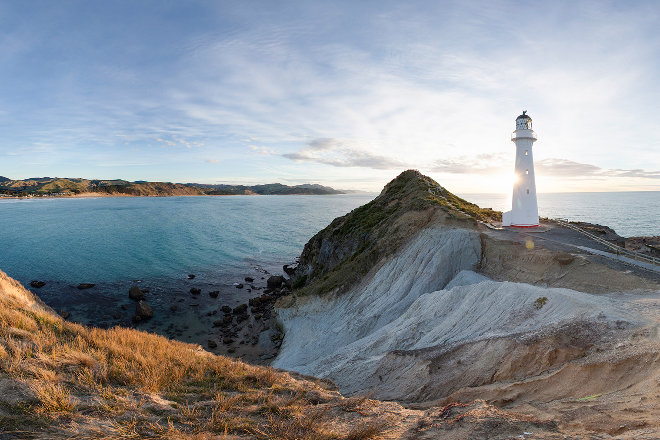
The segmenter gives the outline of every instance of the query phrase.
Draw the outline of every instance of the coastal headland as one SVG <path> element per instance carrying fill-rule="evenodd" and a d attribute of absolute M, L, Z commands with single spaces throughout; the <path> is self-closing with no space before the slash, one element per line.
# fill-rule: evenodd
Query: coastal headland
<path fill-rule="evenodd" d="M 24 287 L 0 273 L 0 372 L 0 427 L 8 438 L 123 436 L 162 438 L 367 439 L 471 439 L 656 438 L 660 437 L 658 379 L 660 375 L 660 269 L 620 258 L 579 232 L 547 219 L 537 230 L 500 229 L 501 214 L 456 197 L 432 179 L 408 169 L 387 185 L 375 200 L 338 218 L 308 241 L 297 263 L 283 267 L 284 274 L 264 274 L 244 281 L 256 295 L 248 303 L 228 309 L 217 305 L 217 326 L 209 328 L 201 345 L 188 344 L 128 328 L 96 329 L 66 321 Z M 249 365 L 224 355 L 249 354 L 242 347 L 251 346 L 249 357 L 272 367 Z M 148 310 L 140 306 L 140 289 L 132 291 L 135 314 L 149 320 Z M 581 225 L 603 231 L 602 237 L 619 240 L 600 225 Z"/>
<path fill-rule="evenodd" d="M 0 197 L 125 197 L 129 196 L 142 197 L 221 195 L 316 195 L 343 194 L 343 192 L 329 187 L 316 184 L 304 184 L 291 186 L 278 183 L 255 185 L 243 185 L 182 183 L 112 180 L 46 177 L 15 180 L 0 176 Z"/>

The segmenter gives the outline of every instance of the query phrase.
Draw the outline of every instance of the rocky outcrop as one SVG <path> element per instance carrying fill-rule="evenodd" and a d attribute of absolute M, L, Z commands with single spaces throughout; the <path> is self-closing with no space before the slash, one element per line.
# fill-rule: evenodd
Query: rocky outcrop
<path fill-rule="evenodd" d="M 327 227 L 318 233 L 305 245 L 293 278 L 293 286 L 301 294 L 326 294 L 330 292 L 343 293 L 359 281 L 385 258 L 394 255 L 408 240 L 425 227 L 435 223 L 458 226 L 467 229 L 475 229 L 477 217 L 496 215 L 492 211 L 480 210 L 479 207 L 457 197 L 431 179 L 413 170 L 408 170 L 386 185 L 381 194 L 372 201 L 335 220 Z"/>
<path fill-rule="evenodd" d="M 130 298 L 137 301 L 142 300 L 145 298 L 144 292 L 137 286 L 132 286 L 129 290 L 129 298 Z"/>

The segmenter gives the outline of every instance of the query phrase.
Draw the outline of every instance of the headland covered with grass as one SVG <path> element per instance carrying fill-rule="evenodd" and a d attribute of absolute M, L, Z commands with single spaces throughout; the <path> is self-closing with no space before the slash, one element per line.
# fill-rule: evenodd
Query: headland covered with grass
<path fill-rule="evenodd" d="M 253 185 L 208 184 L 136 181 L 97 179 L 42 177 L 15 180 L 0 176 L 0 197 L 107 197 L 136 196 L 140 197 L 149 196 L 185 196 L 208 195 L 318 195 L 343 194 L 343 192 L 329 187 L 317 184 L 303 184 L 291 186 L 278 183 Z"/>

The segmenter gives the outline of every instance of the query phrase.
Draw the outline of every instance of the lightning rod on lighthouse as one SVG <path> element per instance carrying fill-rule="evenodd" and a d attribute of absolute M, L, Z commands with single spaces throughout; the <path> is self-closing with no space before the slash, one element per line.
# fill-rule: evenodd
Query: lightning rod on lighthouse
<path fill-rule="evenodd" d="M 534 168 L 532 148 L 533 144 L 537 139 L 536 134 L 532 129 L 532 120 L 524 111 L 516 120 L 516 130 L 512 133 L 511 140 L 516 144 L 515 175 L 516 179 L 513 186 L 512 203 L 511 211 L 504 212 L 502 216 L 502 225 L 517 227 L 534 227 L 539 225 L 538 208 L 536 193 Z"/>

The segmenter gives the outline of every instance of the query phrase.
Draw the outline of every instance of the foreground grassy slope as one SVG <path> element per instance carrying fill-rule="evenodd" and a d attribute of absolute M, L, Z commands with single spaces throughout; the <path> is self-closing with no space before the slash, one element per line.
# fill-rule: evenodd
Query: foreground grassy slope
<path fill-rule="evenodd" d="M 295 275 L 294 284 L 298 294 L 324 294 L 330 292 L 342 292 L 358 281 L 384 257 L 392 254 L 415 233 L 440 217 L 445 224 L 457 223 L 467 228 L 477 220 L 488 221 L 501 220 L 501 213 L 488 209 L 483 209 L 452 194 L 432 179 L 414 170 L 407 170 L 386 185 L 381 194 L 372 201 L 335 220 L 311 239 L 305 246 Z"/>
<path fill-rule="evenodd" d="M 346 399 L 319 381 L 297 379 L 271 368 L 251 366 L 239 361 L 213 355 L 196 346 L 125 328 L 107 330 L 88 328 L 63 320 L 18 283 L 0 272 L 0 437 L 4 439 L 59 438 L 135 439 L 140 438 L 195 439 L 220 438 L 309 439 L 355 439 L 376 437 L 385 427 L 386 422 L 367 409 L 368 399 Z"/>

